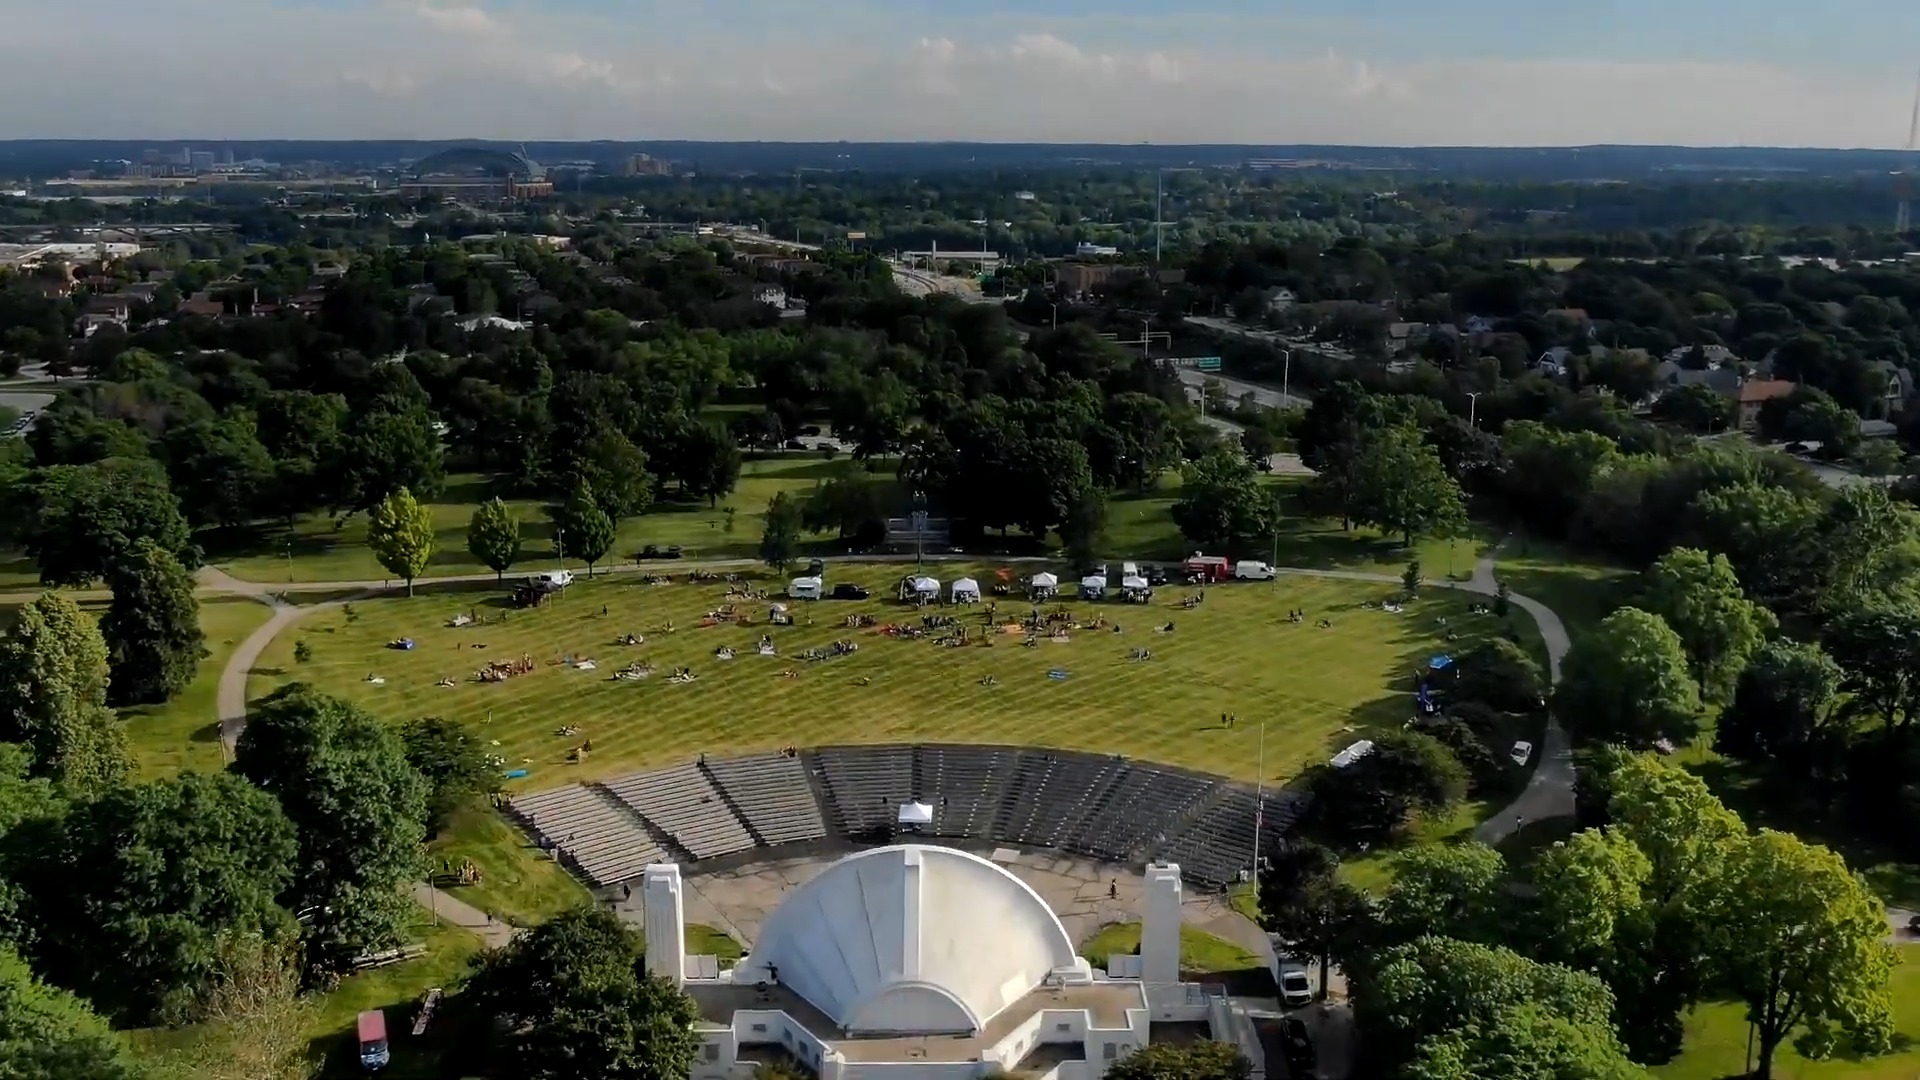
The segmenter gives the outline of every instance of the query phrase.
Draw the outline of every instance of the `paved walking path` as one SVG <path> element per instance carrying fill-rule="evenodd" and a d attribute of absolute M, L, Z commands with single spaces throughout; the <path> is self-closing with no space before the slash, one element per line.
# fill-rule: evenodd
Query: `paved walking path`
<path fill-rule="evenodd" d="M 216 699 L 221 738 L 231 755 L 246 723 L 248 677 L 266 647 L 282 632 L 309 614 L 403 588 L 392 581 L 308 582 L 275 584 L 241 581 L 212 566 L 197 575 L 202 592 L 253 598 L 271 607 L 272 616 L 239 644 L 219 678 Z M 1572 752 L 1567 734 L 1550 716 L 1532 780 L 1512 804 L 1487 819 L 1475 831 L 1476 840 L 1498 843 L 1525 823 L 1574 814 Z M 486 914 L 423 882 L 415 886 L 415 897 L 497 945 L 510 939 L 511 929 L 494 924 Z M 1547 648 L 1550 678 L 1558 680 L 1561 659 L 1570 645 L 1562 620 L 1542 603 L 1515 593 L 1508 599 L 1535 619 Z M 682 561 L 609 567 L 608 573 L 630 573 L 645 570 L 727 569 L 757 565 L 751 558 L 704 561 Z M 1469 580 L 1431 583 L 1490 596 L 1498 594 L 1492 549 L 1477 561 Z M 1276 569 L 1285 575 L 1399 584 L 1399 576 L 1369 572 L 1287 567 Z M 313 605 L 291 605 L 280 594 L 315 590 L 354 591 L 354 595 Z M 414 587 L 494 581 L 497 575 L 482 573 L 416 579 Z M 916 556 L 828 556 L 826 562 L 913 562 Z M 980 555 L 926 555 L 928 562 L 979 561 Z M 1015 563 L 1047 561 L 1040 556 L 993 560 Z"/>
<path fill-rule="evenodd" d="M 485 912 L 451 895 L 424 882 L 416 882 L 413 887 L 413 897 L 421 906 L 429 908 L 439 920 L 461 927 L 481 938 L 488 948 L 498 948 L 508 944 L 519 931 L 505 923 L 494 919 Z"/>

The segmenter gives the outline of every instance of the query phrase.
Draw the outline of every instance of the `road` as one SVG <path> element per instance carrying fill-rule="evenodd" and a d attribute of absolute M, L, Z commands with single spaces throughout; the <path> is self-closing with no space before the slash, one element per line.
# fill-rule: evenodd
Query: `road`
<path fill-rule="evenodd" d="M 1260 407 L 1274 409 L 1307 409 L 1311 402 L 1300 395 L 1282 392 L 1271 387 L 1252 383 L 1215 373 L 1202 372 L 1192 369 L 1181 369 L 1177 374 L 1191 396 L 1198 398 L 1209 381 L 1218 383 L 1231 401 L 1236 401 L 1251 394 L 1254 403 Z"/>

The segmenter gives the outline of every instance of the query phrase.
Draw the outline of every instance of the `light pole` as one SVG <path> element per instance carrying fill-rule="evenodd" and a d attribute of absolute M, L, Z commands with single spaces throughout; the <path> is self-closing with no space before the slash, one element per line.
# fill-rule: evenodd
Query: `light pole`
<path fill-rule="evenodd" d="M 1050 302 L 1049 305 L 1051 312 L 1051 329 L 1057 329 L 1058 323 L 1058 302 Z"/>
<path fill-rule="evenodd" d="M 1283 373 L 1282 408 L 1290 407 L 1290 368 L 1292 348 L 1289 346 L 1283 349 Z"/>
<path fill-rule="evenodd" d="M 1484 392 L 1470 392 L 1466 395 L 1470 398 L 1470 406 L 1469 427 L 1477 427 L 1476 419 L 1477 415 L 1477 398 Z"/>

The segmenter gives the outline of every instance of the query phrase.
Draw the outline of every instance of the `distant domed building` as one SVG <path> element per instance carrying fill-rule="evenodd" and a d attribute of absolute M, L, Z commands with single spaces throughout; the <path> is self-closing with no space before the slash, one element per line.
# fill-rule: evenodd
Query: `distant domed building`
<path fill-rule="evenodd" d="M 478 146 L 454 148 L 435 154 L 416 163 L 409 177 L 401 181 L 400 192 L 404 196 L 446 195 L 479 200 L 527 199 L 550 197 L 554 189 L 543 168 L 527 157 L 524 151 L 510 151 Z"/>
<path fill-rule="evenodd" d="M 1153 1022 L 1208 1023 L 1216 1040 L 1242 1041 L 1225 998 L 1178 981 L 1182 880 L 1177 866 L 1152 866 L 1147 873 L 1141 953 L 1113 957 L 1106 972 L 1081 958 L 1059 918 L 1030 886 L 989 859 L 951 848 L 904 843 L 846 855 L 786 897 L 735 969 L 720 972 L 709 958 L 686 956 L 682 881 L 677 864 L 650 865 L 643 877 L 648 968 L 682 986 L 700 1007 L 702 1048 L 692 1080 L 728 1080 L 753 1076 L 756 1065 L 791 1056 L 823 1080 L 959 1079 L 1022 1071 L 1062 1080 L 1092 1080 L 1148 1042 Z"/>

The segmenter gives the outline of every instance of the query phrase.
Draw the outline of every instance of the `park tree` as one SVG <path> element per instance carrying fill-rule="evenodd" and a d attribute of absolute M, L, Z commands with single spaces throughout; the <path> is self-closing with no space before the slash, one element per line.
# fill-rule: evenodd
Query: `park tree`
<path fill-rule="evenodd" d="M 116 458 L 87 465 L 57 465 L 40 470 L 30 481 L 31 512 L 23 539 L 27 554 L 36 560 L 42 583 L 54 586 L 88 587 L 138 539 L 146 539 L 190 565 L 198 564 L 198 552 L 192 546 L 190 529 L 160 465 L 151 459 Z"/>
<path fill-rule="evenodd" d="M 196 1003 L 203 1018 L 185 1042 L 145 1056 L 149 1065 L 147 1080 L 311 1080 L 312 1066 L 308 1059 L 312 1032 L 319 1010 L 315 999 L 300 996 L 298 941 L 273 940 L 258 936 L 222 938 L 211 989 Z"/>
<path fill-rule="evenodd" d="M 468 551 L 484 565 L 495 570 L 497 579 L 503 578 L 504 573 L 517 559 L 521 546 L 520 523 L 509 507 L 500 498 L 493 498 L 477 506 L 470 519 L 467 537 Z"/>
<path fill-rule="evenodd" d="M 255 707 L 236 747 L 234 768 L 254 784 L 275 796 L 294 828 L 298 845 L 295 880 L 281 895 L 283 906 L 309 919 L 307 964 L 321 971 L 341 971 L 356 954 L 397 944 L 410 923 L 414 902 L 404 889 L 426 869 L 422 851 L 427 815 L 428 783 L 408 760 L 404 743 L 395 730 L 347 703 L 297 683 L 278 690 Z"/>
<path fill-rule="evenodd" d="M 1089 491 L 1075 501 L 1059 528 L 1064 553 L 1076 566 L 1091 567 L 1095 564 L 1105 538 L 1107 522 L 1107 501 L 1100 491 Z"/>
<path fill-rule="evenodd" d="M 430 511 L 416 500 L 410 490 L 403 486 L 386 495 L 368 514 L 368 543 L 376 558 L 387 571 L 406 580 L 408 597 L 413 595 L 413 583 L 430 565 L 436 542 L 436 538 Z"/>
<path fill-rule="evenodd" d="M 102 792 L 117 784 L 128 772 L 129 762 L 123 734 L 116 718 L 107 706 L 109 663 L 107 648 L 93 619 L 64 597 L 49 593 L 27 604 L 7 636 L 0 640 L 0 682 L 9 692 L 0 697 L 0 741 L 23 743 L 32 749 L 35 776 L 49 777 L 67 792 L 84 795 Z"/>
<path fill-rule="evenodd" d="M 691 1073 L 701 1043 L 692 1028 L 700 1016 L 692 1000 L 673 982 L 647 973 L 641 936 L 610 912 L 582 906 L 521 934 L 506 946 L 478 957 L 463 998 L 492 1022 L 493 1059 L 510 1075 L 535 1080 L 671 1080 Z"/>
<path fill-rule="evenodd" d="M 442 445 L 433 414 L 423 405 L 415 403 L 395 408 L 377 407 L 353 419 L 342 441 L 339 459 L 337 505 L 350 510 L 372 509 L 394 493 L 404 490 L 421 497 L 432 497 L 440 491 L 445 479 Z"/>
<path fill-rule="evenodd" d="M 1173 517 L 1183 536 L 1200 550 L 1231 553 L 1247 550 L 1272 537 L 1276 524 L 1275 502 L 1272 493 L 1243 455 L 1223 447 L 1212 450 L 1184 467 L 1180 498 L 1172 507 Z"/>
<path fill-rule="evenodd" d="M 193 577 L 171 554 L 143 538 L 107 569 L 107 582 L 113 598 L 99 627 L 110 656 L 110 698 L 116 705 L 159 704 L 171 700 L 191 683 L 205 650 Z"/>
<path fill-rule="evenodd" d="M 798 554 L 802 524 L 800 506 L 785 492 L 778 492 L 769 501 L 758 551 L 760 559 L 776 572 L 783 573 L 792 565 Z"/>
<path fill-rule="evenodd" d="M 1419 430 L 1411 425 L 1397 425 L 1367 434 L 1362 440 L 1352 467 L 1351 515 L 1356 521 L 1373 526 L 1390 535 L 1398 535 L 1410 547 L 1417 537 L 1452 534 L 1465 524 L 1465 500 L 1457 480 L 1449 474 L 1437 451 L 1425 442 Z"/>
<path fill-rule="evenodd" d="M 296 849 L 293 828 L 272 796 L 232 774 L 185 773 L 169 779 L 114 789 L 101 798 L 80 805 L 65 819 L 63 839 L 39 869 L 46 884 L 39 898 L 44 950 L 55 978 L 132 1024 L 195 1022 L 205 1016 L 200 1004 L 211 996 L 220 977 L 224 939 L 290 941 L 298 934 L 294 920 L 276 901 L 292 879 Z"/>
<path fill-rule="evenodd" d="M 117 1034 L 84 1000 L 68 991 L 43 983 L 12 947 L 0 946 L 0 1074 L 12 1080 L 140 1080 L 142 1072 Z"/>
<path fill-rule="evenodd" d="M 316 394 L 302 389 L 269 392 L 256 406 L 258 436 L 274 465 L 273 489 L 269 501 L 275 513 L 290 520 L 294 515 L 329 505 L 339 480 L 330 467 L 337 463 L 349 411 L 345 398 L 336 394 Z"/>
<path fill-rule="evenodd" d="M 1811 770 L 1818 776 L 1834 766 L 1837 753 L 1844 750 L 1848 719 L 1839 708 L 1844 671 L 1818 644 L 1781 640 L 1762 645 L 1749 659 L 1736 684 L 1730 704 L 1723 711 L 1715 727 L 1715 747 L 1720 753 L 1751 762 L 1768 762 Z"/>
<path fill-rule="evenodd" d="M 1497 710 L 1508 712 L 1527 712 L 1537 709 L 1544 700 L 1546 683 L 1539 665 L 1520 645 L 1504 638 L 1492 638 L 1455 657 L 1452 668 L 1456 674 L 1450 693 L 1454 700 L 1460 702 L 1479 702 Z"/>
<path fill-rule="evenodd" d="M 607 555 L 615 542 L 615 522 L 603 508 L 590 484 L 585 479 L 577 479 L 565 501 L 549 510 L 562 556 L 569 553 L 587 563 L 590 577 L 596 563 Z"/>
<path fill-rule="evenodd" d="M 1315 797 L 1313 815 L 1327 827 L 1358 841 L 1388 838 L 1405 826 L 1416 813 L 1435 813 L 1457 803 L 1465 795 L 1469 779 L 1465 768 L 1449 749 L 1430 736 L 1415 731 L 1391 731 L 1375 737 L 1373 750 L 1344 767 L 1325 766 L 1314 770 L 1308 784 Z"/>
<path fill-rule="evenodd" d="M 1466 1037 L 1491 1030 L 1513 1009 L 1531 1006 L 1576 1027 L 1594 1031 L 1611 1031 L 1612 995 L 1597 977 L 1559 965 L 1538 963 L 1509 949 L 1437 936 L 1428 936 L 1386 950 L 1356 999 L 1356 1014 L 1371 1037 L 1383 1063 L 1390 1069 L 1416 1059 L 1427 1040 Z"/>
<path fill-rule="evenodd" d="M 1679 636 L 1659 617 L 1634 607 L 1623 607 L 1602 621 L 1593 633 L 1575 642 L 1562 662 L 1563 679 L 1553 693 L 1552 708 L 1578 737 L 1594 741 L 1620 741 L 1643 748 L 1663 739 L 1685 742 L 1696 729 L 1700 707 L 1697 687 L 1687 665 L 1685 651 Z"/>
<path fill-rule="evenodd" d="M 1109 1080 L 1249 1080 L 1252 1065 L 1234 1044 L 1209 1040 L 1202 1040 L 1191 1044 L 1149 1043 L 1110 1066 L 1103 1075 Z"/>
<path fill-rule="evenodd" d="M 620 432 L 607 428 L 597 429 L 573 457 L 575 482 L 586 484 L 599 508 L 614 522 L 643 513 L 652 503 L 654 495 L 654 477 L 648 472 L 648 456 Z"/>
<path fill-rule="evenodd" d="M 834 532 L 837 540 L 846 540 L 851 536 L 858 547 L 870 547 L 884 538 L 886 510 L 882 485 L 872 478 L 858 462 L 848 460 L 840 465 L 832 476 L 809 495 L 802 508 L 802 525 L 808 531 L 814 533 Z"/>
<path fill-rule="evenodd" d="M 1428 934 L 1471 940 L 1486 940 L 1501 937 L 1503 892 L 1507 865 L 1499 852 L 1483 843 L 1416 846 L 1394 857 L 1394 882 L 1378 905 L 1382 940 L 1391 943 L 1410 941 Z"/>
<path fill-rule="evenodd" d="M 1259 923 L 1290 956 L 1315 959 L 1320 965 L 1320 995 L 1326 995 L 1329 969 L 1365 949 L 1373 915 L 1365 895 L 1338 876 L 1339 860 L 1330 850 L 1312 841 L 1293 839 L 1276 846 L 1259 879 Z"/>
<path fill-rule="evenodd" d="M 180 493 L 187 519 L 196 524 L 232 527 L 249 523 L 270 505 L 275 479 L 275 463 L 256 434 L 253 419 L 244 415 L 169 429 L 163 440 L 173 489 Z"/>
<path fill-rule="evenodd" d="M 1915 719 L 1916 707 L 1920 705 L 1920 604 L 1894 598 L 1873 606 L 1844 611 L 1826 626 L 1823 636 L 1825 647 L 1844 672 L 1841 689 L 1848 697 L 1848 708 L 1853 714 L 1878 720 L 1889 739 L 1906 730 Z"/>
<path fill-rule="evenodd" d="M 1423 1041 L 1404 1074 L 1408 1080 L 1648 1080 L 1651 1075 L 1629 1057 L 1628 1051 L 1608 1026 L 1566 1018 L 1542 1006 L 1523 1004 L 1502 1009 L 1483 1020 L 1477 1020 Z"/>
<path fill-rule="evenodd" d="M 1840 1044 L 1859 1054 L 1886 1051 L 1895 1032 L 1886 990 L 1896 953 L 1888 943 L 1884 905 L 1837 854 L 1784 833 L 1764 829 L 1741 844 L 1726 865 L 1722 901 L 1714 915 L 1721 944 L 1717 964 L 1731 990 L 1746 1004 L 1757 1053 L 1756 1078 L 1770 1080 L 1777 1047 L 1796 1030 L 1804 1032 L 1799 1047 L 1811 1056 L 1824 1056 Z"/>
<path fill-rule="evenodd" d="M 1726 702 L 1749 655 L 1778 627 L 1772 612 L 1745 597 L 1729 560 L 1723 555 L 1711 555 L 1700 549 L 1681 547 L 1668 552 L 1646 571 L 1642 602 L 1643 609 L 1662 618 L 1679 637 L 1703 700 L 1719 703 Z"/>
<path fill-rule="evenodd" d="M 1680 425 L 1693 432 L 1702 433 L 1730 430 L 1734 425 L 1736 406 L 1732 399 L 1703 383 L 1695 383 L 1668 390 L 1655 401 L 1651 411 L 1656 418 Z"/>
<path fill-rule="evenodd" d="M 438 832 L 455 812 L 500 789 L 500 772 L 490 761 L 487 748 L 466 724 L 438 717 L 427 717 L 402 725 L 401 732 L 408 760 L 428 783 L 427 806 L 430 830 Z"/>
<path fill-rule="evenodd" d="M 716 426 L 698 422 L 688 422 L 676 438 L 674 444 L 675 469 L 682 489 L 689 496 L 708 499 L 710 509 L 717 504 L 717 499 L 734 491 L 742 465 L 742 456 L 733 436 Z"/>

